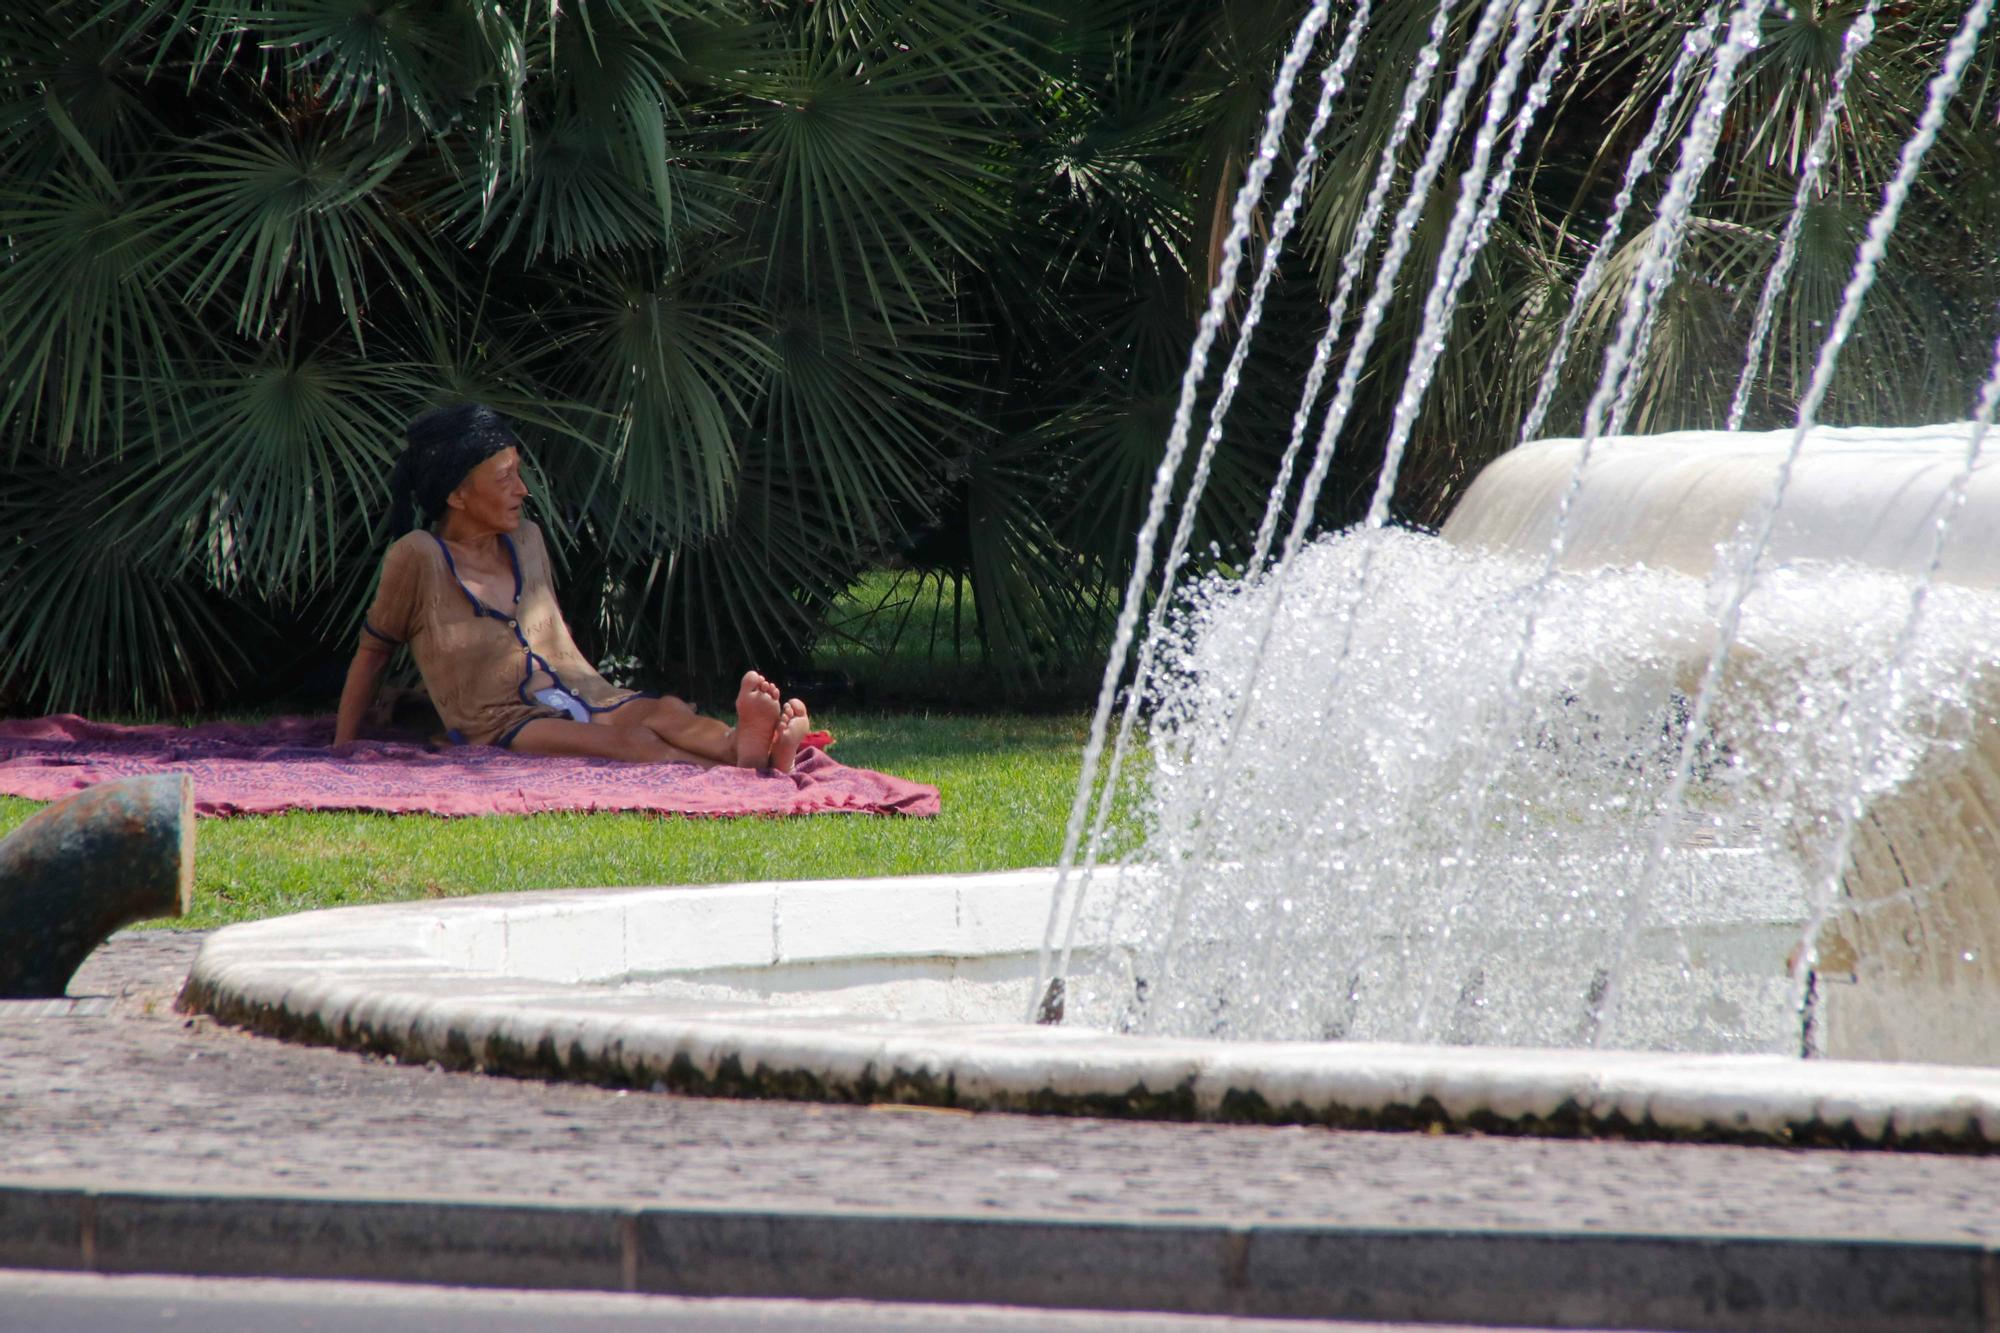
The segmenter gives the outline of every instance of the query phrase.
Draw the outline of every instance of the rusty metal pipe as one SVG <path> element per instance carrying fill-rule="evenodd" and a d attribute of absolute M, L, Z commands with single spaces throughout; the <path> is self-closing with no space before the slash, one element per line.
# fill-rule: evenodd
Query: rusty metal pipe
<path fill-rule="evenodd" d="M 194 842 L 193 783 L 185 773 L 134 777 L 100 784 L 48 805 L 0 841 L 0 998 L 51 998 L 63 996 L 71 976 L 95 947 L 121 926 L 136 920 L 184 914 L 191 905 Z"/>

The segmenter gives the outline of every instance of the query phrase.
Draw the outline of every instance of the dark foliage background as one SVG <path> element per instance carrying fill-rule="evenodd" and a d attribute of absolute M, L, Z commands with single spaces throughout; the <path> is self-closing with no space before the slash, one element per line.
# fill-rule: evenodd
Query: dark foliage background
<path fill-rule="evenodd" d="M 0 13 L 0 704 L 14 710 L 188 708 L 279 693 L 347 645 L 386 537 L 375 529 L 402 422 L 427 405 L 476 395 L 513 416 L 530 442 L 542 522 L 559 545 L 571 620 L 598 651 L 635 655 L 658 682 L 686 689 L 753 663 L 787 672 L 828 634 L 828 606 L 864 570 L 905 566 L 966 586 L 984 663 L 1018 697 L 1092 682 L 1236 185 L 1299 1 L 1013 0 L 127 0 L 53 0 Z M 1468 290 L 1397 497 L 1405 519 L 1435 521 L 1470 472 L 1512 441 L 1622 168 L 1700 5 L 1583 0 L 1575 46 Z M 1775 7 L 1702 198 L 1687 265 L 1665 302 L 1633 428 L 1720 424 L 1762 280 L 1855 3 Z M 1892 422 L 1962 417 L 1989 355 L 2000 285 L 2000 96 L 1989 34 L 1891 254 L 1825 417 Z M 1253 531 L 1341 255 L 1433 7 L 1382 0 L 1249 366 L 1196 542 L 1226 562 Z M 1959 9 L 1915 0 L 1887 8 L 1858 74 L 1753 402 L 1752 426 L 1784 422 Z M 1392 310 L 1317 524 L 1352 522 L 1366 498 L 1421 302 Z M 1572 430 L 1616 307 L 1593 306 L 1550 430 Z M 1453 198 L 1444 187 L 1419 225 L 1417 257 L 1434 254 Z M 1618 256 L 1629 269 L 1657 178 Z"/>

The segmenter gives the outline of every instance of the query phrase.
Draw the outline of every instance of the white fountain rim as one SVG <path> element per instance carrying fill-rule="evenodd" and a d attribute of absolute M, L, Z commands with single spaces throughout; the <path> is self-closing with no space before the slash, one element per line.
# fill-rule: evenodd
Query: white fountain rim
<path fill-rule="evenodd" d="M 1885 453 L 1916 462 L 1939 461 L 1961 464 L 1977 422 L 1962 421 L 1910 426 L 1812 426 L 1806 437 L 1802 451 L 1811 456 L 1860 455 L 1876 459 Z M 1602 437 L 1593 445 L 1592 458 L 1600 463 L 1608 457 L 1678 458 L 1701 453 L 1781 458 L 1792 442 L 1792 428 L 1764 431 L 1732 431 L 1724 429 L 1690 429 Z M 1576 437 L 1543 437 L 1518 447 L 1515 453 L 1570 452 L 1580 443 Z M 2000 457 L 1982 457 L 1978 470 L 2000 465 Z"/>
<path fill-rule="evenodd" d="M 1877 1143 L 2000 1141 L 2000 1070 L 1768 1056 L 1145 1038 L 1070 1027 L 889 1021 L 828 1006 L 790 1007 L 680 999 L 508 974 L 503 967 L 458 966 L 437 955 L 435 943 L 454 922 L 541 920 L 584 939 L 592 916 L 666 929 L 676 914 L 705 931 L 731 905 L 779 913 L 835 889 L 955 904 L 995 886 L 1022 899 L 1053 882 L 1054 870 L 674 888 L 576 890 L 325 910 L 226 928 L 206 941 L 190 977 L 186 1004 L 268 1032 L 399 1054 L 401 1059 L 628 1083 L 878 1100 L 925 1099 L 978 1108 L 1153 1112 L 1179 1117 L 1408 1124 L 1430 1115 L 1453 1124 L 1567 1132 L 1627 1127 L 1651 1134 Z"/>

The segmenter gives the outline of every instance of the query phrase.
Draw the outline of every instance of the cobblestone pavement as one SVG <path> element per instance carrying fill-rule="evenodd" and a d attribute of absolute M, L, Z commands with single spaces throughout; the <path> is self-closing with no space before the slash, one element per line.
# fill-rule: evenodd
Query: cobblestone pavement
<path fill-rule="evenodd" d="M 194 933 L 142 932 L 115 936 L 76 976 L 71 995 L 110 997 L 73 1006 L 0 1002 L 0 1183 L 130 1188 L 758 1207 L 805 1211 L 889 1208 L 977 1215 L 1308 1222 L 1339 1225 L 2000 1241 L 2000 1158 L 1329 1131 L 1321 1128 L 1159 1124 L 909 1109 L 709 1100 L 450 1073 L 258 1038 L 173 1012 L 173 998 L 200 942 Z"/>

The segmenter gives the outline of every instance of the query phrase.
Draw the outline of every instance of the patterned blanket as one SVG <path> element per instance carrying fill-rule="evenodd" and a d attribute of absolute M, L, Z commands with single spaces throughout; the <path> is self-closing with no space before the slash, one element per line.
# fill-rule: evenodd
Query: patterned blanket
<path fill-rule="evenodd" d="M 364 740 L 332 750 L 332 717 L 285 717 L 254 725 L 218 723 L 194 727 L 104 725 L 72 715 L 0 722 L 0 794 L 50 801 L 106 780 L 156 772 L 188 772 L 193 778 L 197 811 L 207 815 L 258 814 L 304 809 L 471 815 L 569 811 L 627 811 L 722 816 L 848 812 L 931 816 L 940 810 L 936 787 L 838 763 L 819 745 L 804 749 L 792 774 L 679 764 L 638 765 L 603 760 L 518 754 L 494 747 L 466 746 L 432 750 L 417 742 Z"/>

